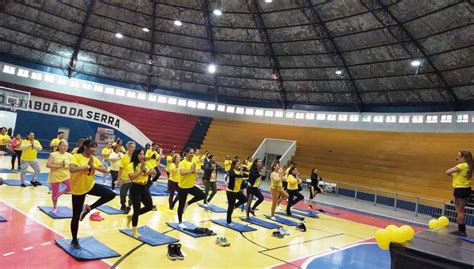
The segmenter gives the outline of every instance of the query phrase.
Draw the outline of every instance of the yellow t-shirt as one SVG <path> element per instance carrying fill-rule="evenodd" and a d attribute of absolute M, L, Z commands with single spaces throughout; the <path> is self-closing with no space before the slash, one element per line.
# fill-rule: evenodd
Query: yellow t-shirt
<path fill-rule="evenodd" d="M 4 135 L 0 134 L 0 146 L 3 146 L 7 144 L 11 139 L 9 135 L 7 134 Z"/>
<path fill-rule="evenodd" d="M 195 184 L 197 177 L 196 173 L 191 173 L 193 174 L 181 175 L 180 173 L 180 180 L 178 186 L 185 189 L 192 188 Z M 191 170 L 193 163 L 192 161 L 189 161 L 185 159 L 180 162 L 178 166 L 179 169 L 190 170 Z M 197 168 L 197 163 L 196 166 Z"/>
<path fill-rule="evenodd" d="M 126 152 L 126 150 L 124 146 L 123 145 L 121 146 L 119 151 L 125 154 Z M 115 141 L 112 145 L 112 150 L 117 144 Z"/>
<path fill-rule="evenodd" d="M 271 188 L 274 189 L 279 189 L 283 188 L 282 179 L 280 174 L 276 172 L 272 172 L 270 175 L 271 179 Z"/>
<path fill-rule="evenodd" d="M 145 176 L 143 173 L 140 173 L 135 179 L 131 180 L 131 182 L 142 185 L 146 185 L 148 181 L 148 176 L 145 172 Z M 131 161 L 126 168 L 129 179 L 131 174 L 141 170 L 142 168 L 142 164 L 138 164 L 136 168 L 137 169 L 134 169 L 134 165 Z M 145 167 L 147 171 L 147 172 L 155 167 L 151 166 L 150 165 L 145 163 Z"/>
<path fill-rule="evenodd" d="M 225 160 L 224 163 L 224 168 L 226 172 L 230 171 L 232 161 L 230 160 Z"/>
<path fill-rule="evenodd" d="M 166 164 L 167 162 L 166 167 L 166 171 L 170 172 L 170 166 L 172 162 L 173 157 L 172 155 L 168 155 L 166 158 Z"/>
<path fill-rule="evenodd" d="M 241 177 L 235 177 L 234 187 L 235 188 L 231 189 L 228 187 L 227 186 L 227 191 L 234 192 L 239 192 L 241 188 L 241 185 L 243 181 L 243 178 Z M 236 170 L 234 170 L 234 173 L 237 175 L 242 175 L 242 173 L 240 171 Z"/>
<path fill-rule="evenodd" d="M 104 160 L 109 160 L 110 152 L 111 154 L 112 150 L 111 148 L 106 148 L 106 147 L 102 149 L 101 153 L 103 157 Z"/>
<path fill-rule="evenodd" d="M 192 162 L 196 164 L 196 169 L 201 169 L 202 167 L 202 163 L 201 159 L 198 155 L 194 155 L 192 159 Z"/>
<path fill-rule="evenodd" d="M 120 174 L 122 180 L 128 181 L 129 179 L 129 174 L 127 170 L 127 168 L 131 160 L 131 157 L 127 154 L 126 154 L 120 159 L 119 168 L 123 169 L 122 170 L 121 176 Z"/>
<path fill-rule="evenodd" d="M 85 194 L 90 191 L 93 187 L 95 183 L 95 171 L 94 168 L 88 176 L 89 171 L 87 170 L 75 173 L 71 173 L 71 193 L 74 195 L 80 195 Z M 83 167 L 89 165 L 89 159 L 82 154 L 76 154 L 71 157 L 71 163 L 79 167 Z M 92 155 L 94 166 L 98 167 L 102 165 L 98 158 Z"/>
<path fill-rule="evenodd" d="M 460 171 L 458 172 L 453 173 L 453 188 L 466 188 L 470 187 L 471 183 L 471 181 L 467 176 L 469 167 L 467 163 L 463 162 L 465 163 L 461 163 L 456 166 Z"/>
<path fill-rule="evenodd" d="M 66 152 L 67 153 L 61 154 L 60 152 L 56 151 L 54 152 L 49 155 L 53 157 L 53 164 L 56 165 L 61 165 L 61 168 L 52 168 L 49 174 L 48 181 L 50 183 L 57 183 L 62 182 L 68 179 L 70 179 L 70 176 L 69 165 L 71 161 L 71 154 Z M 63 165 L 63 160 L 65 163 L 64 167 Z"/>
<path fill-rule="evenodd" d="M 161 158 L 160 154 L 156 151 L 150 149 L 148 150 L 147 150 L 145 155 L 147 166 L 157 167 L 159 163 L 158 163 Z"/>
<path fill-rule="evenodd" d="M 172 163 L 170 163 L 169 168 L 169 179 L 170 181 L 179 183 L 180 181 L 181 176 L 178 170 L 174 172 L 172 171 L 176 169 L 176 164 Z"/>
<path fill-rule="evenodd" d="M 287 179 L 288 185 L 288 190 L 297 190 L 298 188 L 298 186 L 299 180 L 292 175 L 288 175 Z"/>
<path fill-rule="evenodd" d="M 22 150 L 22 152 L 21 159 L 25 161 L 33 161 L 37 160 L 37 156 L 38 150 L 35 148 L 31 148 L 31 142 L 28 140 L 23 140 L 21 144 L 23 146 L 28 145 L 30 146 Z M 34 147 L 41 147 L 41 145 L 39 141 L 38 140 L 34 140 Z"/>
<path fill-rule="evenodd" d="M 52 150 L 53 152 L 57 150 L 58 148 L 59 143 L 62 141 L 62 140 L 58 138 L 54 138 L 53 140 L 52 138 L 51 144 Z"/>
<path fill-rule="evenodd" d="M 243 171 L 242 172 L 244 176 L 243 180 L 247 181 L 249 179 L 251 164 L 249 161 L 247 164 L 242 164 Z"/>

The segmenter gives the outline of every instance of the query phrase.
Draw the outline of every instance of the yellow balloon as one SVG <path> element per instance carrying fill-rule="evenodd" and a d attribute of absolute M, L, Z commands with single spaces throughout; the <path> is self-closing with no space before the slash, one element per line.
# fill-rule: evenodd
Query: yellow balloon
<path fill-rule="evenodd" d="M 428 223 L 429 228 L 431 229 L 438 228 L 439 226 L 438 220 L 436 219 L 431 219 Z"/>
<path fill-rule="evenodd" d="M 385 229 L 379 229 L 376 231 L 375 238 L 377 243 L 380 248 L 386 250 L 390 247 L 389 246 L 391 240 L 391 236 L 389 231 Z"/>
<path fill-rule="evenodd" d="M 382 242 L 377 242 L 377 244 L 380 248 L 384 250 L 388 250 L 390 245 L 390 242 L 388 241 L 384 242 L 386 241 Z"/>
<path fill-rule="evenodd" d="M 449 219 L 447 217 L 443 216 L 442 216 L 438 218 L 438 221 L 440 225 L 440 227 L 447 227 L 449 224 Z"/>
<path fill-rule="evenodd" d="M 405 237 L 403 233 L 403 230 L 399 228 L 398 228 L 392 232 L 391 236 L 392 242 L 398 243 L 402 243 L 406 241 Z"/>
<path fill-rule="evenodd" d="M 405 241 L 409 241 L 409 240 L 413 239 L 414 235 L 414 231 L 412 227 L 408 225 L 404 225 L 400 227 L 404 235 Z"/>
<path fill-rule="evenodd" d="M 394 231 L 398 229 L 398 227 L 394 225 L 388 225 L 386 228 L 386 229 L 389 233 L 391 237 L 393 236 L 394 232 Z"/>

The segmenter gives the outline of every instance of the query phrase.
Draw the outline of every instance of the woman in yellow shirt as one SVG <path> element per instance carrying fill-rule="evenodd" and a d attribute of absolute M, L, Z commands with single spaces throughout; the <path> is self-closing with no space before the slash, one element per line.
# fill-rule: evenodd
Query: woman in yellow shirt
<path fill-rule="evenodd" d="M 192 161 L 194 156 L 194 150 L 191 148 L 187 148 L 185 151 L 185 159 L 180 162 L 178 167 L 180 175 L 180 180 L 178 184 L 178 199 L 179 203 L 178 208 L 178 215 L 180 229 L 181 227 L 183 229 L 187 227 L 182 223 L 182 216 L 185 210 L 188 206 L 205 198 L 205 195 L 203 191 L 195 185 L 197 178 L 199 168 L 197 164 Z M 186 202 L 188 194 L 190 194 L 194 197 L 192 199 Z"/>
<path fill-rule="evenodd" d="M 51 169 L 48 177 L 48 181 L 51 185 L 52 195 L 53 208 L 52 213 L 57 215 L 57 202 L 59 197 L 64 194 L 70 192 L 70 175 L 69 166 L 71 158 L 71 154 L 67 152 L 68 144 L 65 140 L 61 140 L 57 146 L 58 150 L 51 153 L 47 161 L 46 167 Z M 67 187 L 64 190 L 60 191 L 60 185 L 63 184 Z"/>
<path fill-rule="evenodd" d="M 119 172 L 120 161 L 123 155 L 120 151 L 120 148 L 116 146 L 110 154 L 109 157 L 111 164 L 109 171 L 111 175 L 112 179 L 111 184 L 112 191 L 113 189 L 114 191 L 117 180 L 118 180 Z"/>
<path fill-rule="evenodd" d="M 281 201 L 285 200 L 288 198 L 288 194 L 283 188 L 283 170 L 278 162 L 274 162 L 272 166 L 272 171 L 270 175 L 271 182 L 270 185 L 271 192 L 272 196 L 271 217 L 273 219 L 275 219 L 275 210 L 277 206 L 281 203 Z"/>
<path fill-rule="evenodd" d="M 471 184 L 471 180 L 473 172 L 474 163 L 473 162 L 472 153 L 467 150 L 460 150 L 457 155 L 456 159 L 458 163 L 456 166 L 446 171 L 447 175 L 452 176 L 452 183 L 454 190 L 453 194 L 454 198 L 457 216 L 458 230 L 451 233 L 458 236 L 467 236 L 466 232 L 465 217 L 465 207 L 467 200 L 472 194 Z"/>
<path fill-rule="evenodd" d="M 231 168 L 229 172 L 229 178 L 226 191 L 227 200 L 228 204 L 226 220 L 227 224 L 232 225 L 232 214 L 234 209 L 244 205 L 248 201 L 247 197 L 243 194 L 241 186 L 243 181 L 244 176 L 242 172 L 242 168 L 238 160 L 233 160 L 231 164 Z"/>
<path fill-rule="evenodd" d="M 169 209 L 172 210 L 174 209 L 174 206 L 178 199 L 178 196 L 175 197 L 175 193 L 178 189 L 178 184 L 180 180 L 179 167 L 178 169 L 179 164 L 181 161 L 181 156 L 178 154 L 174 154 L 169 164 L 168 171 L 169 169 L 168 186 L 169 196 L 168 200 L 169 204 Z"/>
<path fill-rule="evenodd" d="M 137 229 L 139 216 L 148 212 L 152 210 L 153 206 L 152 198 L 149 189 L 147 188 L 147 184 L 149 176 L 154 176 L 156 173 L 154 166 L 146 163 L 144 153 L 142 149 L 137 149 L 132 153 L 131 161 L 128 165 L 127 169 L 128 175 L 131 181 L 130 192 L 130 198 L 132 202 L 133 210 L 133 215 L 128 215 L 128 223 L 132 222 L 132 235 L 137 238 L 141 237 Z M 145 207 L 141 207 L 141 203 L 143 203 Z"/>
<path fill-rule="evenodd" d="M 79 221 L 82 221 L 87 214 L 93 209 L 114 199 L 116 193 L 101 184 L 95 184 L 95 172 L 98 171 L 104 173 L 108 171 L 94 155 L 98 144 L 90 139 L 86 139 L 78 150 L 76 154 L 72 156 L 69 168 L 71 175 L 71 187 L 73 214 L 71 222 L 71 231 L 72 237 L 71 246 L 76 249 L 81 249 L 77 239 L 77 235 L 79 226 Z M 101 197 L 90 206 L 84 203 L 87 194 Z"/>
<path fill-rule="evenodd" d="M 291 207 L 295 205 L 299 202 L 303 200 L 304 200 L 304 196 L 300 193 L 298 186 L 301 182 L 301 179 L 299 178 L 299 174 L 296 167 L 293 166 L 289 171 L 288 175 L 286 179 L 288 184 L 288 192 L 289 196 L 288 201 L 286 212 L 288 216 L 292 215 L 291 211 Z M 295 195 L 296 196 L 296 200 L 294 200 Z"/>
<path fill-rule="evenodd" d="M 171 165 L 172 161 L 173 158 L 176 153 L 174 149 L 170 152 L 170 153 L 166 158 L 166 166 L 165 171 L 167 172 L 167 176 L 169 179 L 170 175 L 169 166 Z"/>

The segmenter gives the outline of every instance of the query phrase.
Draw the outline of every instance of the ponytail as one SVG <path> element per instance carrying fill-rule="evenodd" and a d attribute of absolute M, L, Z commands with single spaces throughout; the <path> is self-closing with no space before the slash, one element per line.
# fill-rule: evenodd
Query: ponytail
<path fill-rule="evenodd" d="M 474 166 L 472 154 L 469 150 L 460 150 L 460 152 L 465 161 L 468 165 L 467 178 L 470 179 L 472 178 L 473 170 Z"/>
<path fill-rule="evenodd" d="M 88 149 L 93 147 L 97 147 L 97 143 L 91 139 L 88 138 L 83 141 L 82 146 L 78 149 L 77 153 L 80 154 L 82 154 L 86 148 Z"/>

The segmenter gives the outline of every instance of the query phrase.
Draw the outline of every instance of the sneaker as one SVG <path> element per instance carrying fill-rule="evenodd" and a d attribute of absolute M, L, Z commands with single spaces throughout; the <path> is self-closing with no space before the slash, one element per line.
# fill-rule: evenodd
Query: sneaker
<path fill-rule="evenodd" d="M 456 236 L 465 237 L 467 236 L 467 233 L 464 231 L 458 230 L 456 231 L 451 232 L 449 233 Z"/>
<path fill-rule="evenodd" d="M 275 216 L 271 216 L 273 217 L 270 217 L 270 219 L 276 221 L 276 217 Z"/>
<path fill-rule="evenodd" d="M 311 204 L 309 204 L 308 208 L 311 209 L 313 209 L 313 205 Z"/>
<path fill-rule="evenodd" d="M 27 186 L 23 183 L 19 186 L 24 187 L 25 187 Z"/>
<path fill-rule="evenodd" d="M 218 245 L 222 247 L 229 246 L 230 244 L 227 239 L 223 236 L 217 236 L 216 241 L 215 241 L 217 245 Z"/>
<path fill-rule="evenodd" d="M 278 229 L 279 233 L 280 233 L 285 236 L 290 235 L 290 233 L 286 230 L 284 228 L 280 228 Z"/>
<path fill-rule="evenodd" d="M 58 214 L 58 210 L 59 209 L 55 208 L 51 211 L 51 214 L 57 215 Z"/>
<path fill-rule="evenodd" d="M 184 259 L 184 257 L 181 251 L 181 244 L 175 244 L 175 249 L 177 257 L 177 259 L 182 260 Z"/>
<path fill-rule="evenodd" d="M 120 208 L 121 211 L 125 212 L 127 209 L 127 207 L 122 205 Z"/>
<path fill-rule="evenodd" d="M 71 247 L 75 249 L 81 249 L 81 246 L 80 246 L 78 241 L 76 240 L 72 240 L 71 243 Z"/>
<path fill-rule="evenodd" d="M 83 209 L 80 215 L 80 221 L 82 221 L 91 210 L 90 206 L 86 204 L 84 204 Z"/>
<path fill-rule="evenodd" d="M 178 258 L 176 252 L 176 245 L 174 244 L 169 244 L 168 246 L 168 250 L 167 257 L 171 260 L 176 260 Z"/>
<path fill-rule="evenodd" d="M 37 186 L 42 186 L 42 183 L 36 180 L 35 182 Z"/>
<path fill-rule="evenodd" d="M 181 229 L 184 229 L 188 227 L 183 223 L 181 223 L 177 226 Z"/>
<path fill-rule="evenodd" d="M 33 187 L 37 187 L 37 183 L 34 181 L 30 181 L 30 183 Z"/>
<path fill-rule="evenodd" d="M 278 231 L 274 231 L 272 234 L 273 237 L 282 238 L 285 236 Z"/>

